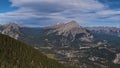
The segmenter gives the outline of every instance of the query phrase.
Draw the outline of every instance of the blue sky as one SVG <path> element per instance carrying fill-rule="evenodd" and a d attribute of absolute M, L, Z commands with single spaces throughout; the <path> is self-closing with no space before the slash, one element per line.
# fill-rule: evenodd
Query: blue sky
<path fill-rule="evenodd" d="M 59 23 L 63 22 L 67 22 L 73 20 L 77 21 L 77 22 L 83 26 L 120 26 L 120 0 L 0 0 L 0 23 L 2 24 L 10 22 L 14 22 L 30 26 L 45 26 Z"/>

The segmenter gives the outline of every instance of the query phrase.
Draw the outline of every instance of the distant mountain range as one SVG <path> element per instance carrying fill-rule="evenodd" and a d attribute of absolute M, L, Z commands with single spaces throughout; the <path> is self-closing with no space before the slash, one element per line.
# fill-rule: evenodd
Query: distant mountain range
<path fill-rule="evenodd" d="M 32 46 L 36 49 L 38 49 L 43 52 L 49 57 L 51 57 L 48 55 L 52 55 L 53 57 L 51 58 L 55 59 L 59 60 L 57 61 L 64 63 L 72 65 L 70 66 L 75 66 L 79 68 L 119 68 L 120 66 L 120 57 L 119 59 L 120 53 L 119 55 L 120 51 L 120 28 L 114 27 L 83 27 L 79 25 L 76 21 L 69 21 L 71 22 L 57 24 L 55 25 L 44 27 L 27 27 L 23 26 L 13 23 L 11 23 L 3 25 L 0 26 L 0 33 L 3 34 L 4 34 L 28 44 Z"/>
<path fill-rule="evenodd" d="M 93 32 L 106 34 L 116 36 L 120 37 L 120 28 L 116 27 L 87 27 L 87 29 Z"/>

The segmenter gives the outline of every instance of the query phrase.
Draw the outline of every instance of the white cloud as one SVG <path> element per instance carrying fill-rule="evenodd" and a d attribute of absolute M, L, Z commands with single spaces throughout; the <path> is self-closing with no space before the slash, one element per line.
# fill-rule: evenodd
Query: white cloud
<path fill-rule="evenodd" d="M 20 1 L 16 0 L 9 0 L 12 2 L 12 6 L 19 7 L 25 7 L 30 8 L 35 6 L 36 8 L 36 6 L 40 8 L 44 8 L 42 7 L 46 8 L 47 7 L 52 9 L 53 9 L 55 8 L 51 8 L 52 3 L 54 5 L 62 5 L 60 7 L 64 8 L 65 9 L 76 9 L 77 7 L 78 10 L 85 11 L 90 11 L 103 9 L 105 6 L 97 1 L 98 0 L 18 0 Z M 44 5 L 40 5 L 43 3 Z M 46 3 L 48 5 L 45 5 Z M 48 6 L 49 4 L 49 7 Z"/>
<path fill-rule="evenodd" d="M 120 10 L 105 10 L 97 12 L 98 15 L 107 16 L 111 15 L 115 15 L 120 14 Z"/>
<path fill-rule="evenodd" d="M 43 20 L 45 20 L 46 23 L 47 18 L 49 22 L 51 22 L 58 23 L 55 21 L 61 21 L 76 20 L 81 22 L 79 23 L 84 23 L 93 22 L 95 20 L 99 20 L 97 21 L 101 20 L 101 17 L 109 17 L 109 19 L 107 18 L 106 20 L 112 20 L 116 18 L 118 16 L 114 17 L 114 16 L 110 19 L 110 17 L 108 16 L 115 15 L 120 14 L 120 11 L 111 10 L 109 9 L 108 11 L 108 6 L 105 5 L 101 3 L 97 0 L 11 0 L 9 1 L 13 4 L 10 6 L 14 7 L 18 7 L 19 9 L 16 10 L 11 12 L 1 13 L 0 14 L 0 19 L 1 19 L 0 21 L 4 20 L 5 21 L 18 21 L 16 20 L 23 21 L 21 20 L 25 21 L 25 20 L 29 22 L 33 22 L 33 21 L 37 22 L 40 22 L 42 19 L 42 22 L 44 22 Z M 30 20 L 34 20 L 32 21 Z"/>

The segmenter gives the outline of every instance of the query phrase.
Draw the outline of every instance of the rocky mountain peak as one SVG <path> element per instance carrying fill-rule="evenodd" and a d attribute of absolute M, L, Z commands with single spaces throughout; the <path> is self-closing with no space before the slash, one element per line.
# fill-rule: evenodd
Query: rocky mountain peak
<path fill-rule="evenodd" d="M 78 23 L 75 21 L 71 21 L 67 23 L 65 23 L 62 25 L 57 25 L 60 27 L 56 29 L 59 31 L 62 32 L 68 32 L 73 29 L 75 28 L 79 28 L 80 27 Z"/>
<path fill-rule="evenodd" d="M 18 39 L 19 35 L 21 34 L 20 29 L 21 25 L 14 23 L 7 23 L 9 24 L 5 24 L 1 26 L 2 28 L 0 31 L 0 33 L 7 35 L 8 35 L 13 38 Z"/>
<path fill-rule="evenodd" d="M 56 31 L 60 32 L 64 33 L 62 32 L 67 32 L 75 28 L 80 28 L 80 25 L 75 21 L 69 21 L 71 22 L 63 23 L 62 23 L 55 25 L 47 27 L 47 29 L 54 29 Z"/>
<path fill-rule="evenodd" d="M 68 27 L 71 28 L 77 28 L 75 27 L 79 28 L 81 26 L 75 21 L 71 21 L 65 24 L 67 28 Z"/>
<path fill-rule="evenodd" d="M 80 40 L 81 39 L 83 41 L 91 41 L 91 40 L 93 37 L 87 30 L 81 27 L 80 26 L 76 21 L 71 21 L 67 23 L 63 23 L 52 26 L 47 27 L 45 28 L 49 30 L 48 33 L 48 34 L 55 33 L 58 35 L 61 35 L 67 37 L 71 37 L 72 41 L 74 38 L 75 40 L 77 36 L 78 39 L 78 36 Z"/>

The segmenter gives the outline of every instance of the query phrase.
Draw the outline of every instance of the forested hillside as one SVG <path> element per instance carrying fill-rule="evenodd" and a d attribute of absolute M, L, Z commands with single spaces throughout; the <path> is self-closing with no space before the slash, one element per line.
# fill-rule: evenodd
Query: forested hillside
<path fill-rule="evenodd" d="M 15 40 L 16 39 L 13 39 L 7 36 L 3 35 L 0 34 L 0 68 L 65 68 L 63 65 L 54 60 L 50 59 L 49 59 L 44 55 L 37 50 L 25 44 Z"/>

